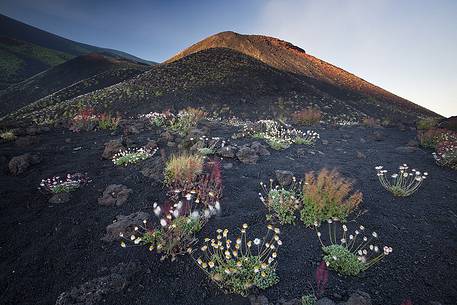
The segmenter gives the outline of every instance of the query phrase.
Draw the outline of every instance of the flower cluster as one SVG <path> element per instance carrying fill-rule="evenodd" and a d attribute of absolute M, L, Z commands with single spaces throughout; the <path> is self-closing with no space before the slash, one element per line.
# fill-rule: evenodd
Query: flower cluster
<path fill-rule="evenodd" d="M 149 251 L 154 251 L 161 255 L 161 261 L 169 257 L 173 262 L 179 254 L 192 253 L 192 247 L 197 241 L 195 234 L 199 232 L 210 216 L 207 211 L 202 211 L 194 208 L 192 198 L 188 198 L 175 204 L 166 203 L 165 207 L 161 207 L 155 202 L 153 207 L 154 213 L 160 219 L 158 225 L 154 226 L 149 226 L 148 220 L 143 220 L 143 225 L 139 225 L 134 228 L 135 232 L 130 236 L 124 236 L 122 232 L 119 236 L 123 239 L 121 242 L 121 247 L 127 247 L 126 241 L 137 245 L 143 245 L 148 247 Z"/>
<path fill-rule="evenodd" d="M 57 176 L 41 180 L 39 188 L 40 190 L 54 194 L 63 193 L 69 193 L 74 191 L 80 188 L 81 186 L 89 181 L 88 177 L 84 174 L 78 173 L 73 174 L 68 174 L 64 177 Z"/>
<path fill-rule="evenodd" d="M 253 286 L 261 289 L 265 289 L 277 283 L 279 279 L 276 273 L 277 248 L 283 244 L 279 236 L 280 232 L 279 228 L 268 225 L 268 234 L 263 238 L 256 238 L 253 240 L 248 240 L 247 235 L 248 224 L 244 224 L 240 229 L 241 234 L 233 240 L 228 237 L 229 229 L 216 229 L 216 238 L 205 238 L 203 246 L 200 249 L 201 253 L 195 261 L 202 270 L 207 274 L 210 279 L 226 292 L 231 293 L 235 293 L 246 296 Z"/>
<path fill-rule="evenodd" d="M 448 167 L 453 169 L 457 169 L 457 141 L 443 141 L 439 143 L 438 143 L 436 147 L 436 152 L 432 153 L 436 161 L 439 165 Z"/>
<path fill-rule="evenodd" d="M 330 171 L 326 169 L 322 169 L 317 176 L 312 172 L 305 174 L 305 179 L 303 184 L 303 188 L 301 218 L 305 225 L 310 226 L 317 222 L 318 223 L 327 219 L 335 217 L 345 221 L 347 217 L 362 201 L 363 196 L 361 192 L 356 192 L 352 193 L 352 182 L 343 177 L 335 170 Z"/>
<path fill-rule="evenodd" d="M 267 208 L 269 212 L 267 216 L 267 220 L 277 220 L 281 224 L 293 224 L 296 218 L 295 213 L 301 207 L 301 193 L 296 189 L 301 187 L 301 181 L 297 183 L 295 177 L 293 177 L 293 184 L 287 189 L 278 185 L 273 186 L 273 179 L 270 179 L 269 187 L 261 181 L 260 184 L 264 194 L 260 193 L 259 194 L 260 199 Z"/>
<path fill-rule="evenodd" d="M 134 164 L 147 159 L 154 155 L 157 151 L 157 148 L 151 151 L 144 148 L 140 148 L 132 149 L 128 148 L 130 149 L 122 150 L 113 156 L 112 160 L 115 165 L 122 166 L 127 166 L 130 164 Z"/>
<path fill-rule="evenodd" d="M 412 169 L 410 173 L 408 170 L 409 167 L 405 164 L 399 166 L 399 172 L 394 174 L 390 175 L 390 180 L 387 176 L 387 170 L 383 170 L 383 166 L 379 166 L 375 167 L 379 181 L 384 188 L 389 191 L 395 196 L 399 196 L 403 197 L 411 195 L 419 189 L 425 179 L 427 178 L 428 174 L 427 172 L 422 173 L 416 169 Z"/>
<path fill-rule="evenodd" d="M 175 115 L 171 112 L 167 110 L 168 111 L 160 112 L 162 113 L 156 112 L 152 112 L 145 114 L 140 115 L 139 117 L 145 119 L 150 122 L 153 126 L 159 127 L 163 127 L 170 124 L 169 123 L 175 118 Z"/>
<path fill-rule="evenodd" d="M 196 149 L 196 150 L 200 155 L 204 156 L 208 156 L 213 155 L 216 153 L 217 149 L 224 147 L 226 143 L 226 141 L 221 139 L 220 137 L 211 137 L 211 138 L 204 136 L 203 136 L 196 139 L 190 137 L 190 141 L 195 142 L 195 143 L 192 148 Z"/>
<path fill-rule="evenodd" d="M 251 134 L 253 137 L 263 139 L 270 145 L 270 147 L 276 150 L 280 150 L 288 148 L 292 144 L 301 144 L 310 145 L 314 144 L 317 139 L 319 139 L 319 133 L 312 131 L 303 132 L 299 130 L 282 125 L 278 122 L 271 120 L 260 120 L 255 124 L 255 128 L 251 127 L 244 130 L 243 134 Z"/>
<path fill-rule="evenodd" d="M 105 113 L 101 113 L 97 114 L 94 108 L 87 107 L 82 109 L 69 121 L 69 128 L 71 131 L 78 132 L 82 130 L 89 131 L 97 128 L 109 130 L 115 130 L 118 126 L 121 119 L 119 116 L 113 116 L 109 114 Z"/>
<path fill-rule="evenodd" d="M 348 228 L 345 224 L 341 225 L 341 229 L 338 230 L 337 219 L 328 219 L 328 237 L 329 245 L 324 245 L 322 233 L 316 225 L 316 232 L 322 247 L 324 254 L 323 258 L 328 267 L 344 275 L 356 275 L 366 270 L 375 264 L 379 262 L 386 256 L 392 252 L 392 248 L 386 245 L 381 249 L 375 242 L 379 235 L 375 232 L 369 234 L 366 232 L 365 227 L 361 225 L 353 233 L 348 232 Z"/>

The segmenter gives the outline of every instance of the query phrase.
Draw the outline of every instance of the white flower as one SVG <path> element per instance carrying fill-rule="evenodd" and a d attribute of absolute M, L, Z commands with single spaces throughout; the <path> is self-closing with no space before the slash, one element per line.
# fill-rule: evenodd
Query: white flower
<path fill-rule="evenodd" d="M 162 218 L 160 221 L 161 226 L 164 227 L 167 225 L 167 221 L 166 220 Z"/>
<path fill-rule="evenodd" d="M 261 239 L 258 238 L 254 239 L 254 243 L 255 245 L 259 245 L 261 241 L 259 240 Z"/>

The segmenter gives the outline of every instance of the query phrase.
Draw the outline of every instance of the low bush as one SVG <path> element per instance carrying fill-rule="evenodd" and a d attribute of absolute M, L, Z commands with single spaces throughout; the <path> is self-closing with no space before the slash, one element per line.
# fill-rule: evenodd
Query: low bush
<path fill-rule="evenodd" d="M 74 132 L 87 131 L 93 130 L 97 128 L 101 129 L 110 130 L 115 130 L 118 126 L 121 119 L 119 116 L 113 116 L 109 114 L 105 113 L 101 113 L 97 114 L 94 108 L 90 107 L 86 107 L 81 109 L 69 122 L 69 129 Z"/>
<path fill-rule="evenodd" d="M 372 128 L 379 127 L 380 125 L 379 120 L 376 119 L 371 117 L 367 117 L 362 120 L 362 124 L 367 127 Z"/>
<path fill-rule="evenodd" d="M 105 130 L 116 130 L 118 126 L 121 119 L 119 116 L 112 116 L 109 114 L 103 113 L 97 116 L 98 120 L 98 128 Z"/>
<path fill-rule="evenodd" d="M 309 126 L 314 125 L 319 123 L 322 117 L 322 113 L 318 108 L 310 107 L 308 108 L 303 110 L 297 111 L 292 114 L 292 119 L 295 123 L 300 125 Z"/>
<path fill-rule="evenodd" d="M 436 147 L 436 151 L 433 154 L 434 157 L 436 161 L 439 165 L 451 168 L 457 170 L 457 141 L 443 141 L 438 143 Z"/>
<path fill-rule="evenodd" d="M 293 179 L 293 184 L 288 188 L 277 186 L 273 186 L 273 180 L 271 179 L 268 187 L 262 181 L 260 184 L 263 190 L 265 198 L 262 193 L 259 193 L 260 199 L 268 209 L 267 220 L 270 221 L 277 221 L 281 224 L 294 224 L 296 218 L 295 214 L 299 209 L 301 204 L 300 191 L 296 188 L 301 186 L 301 182 L 297 183 L 295 177 Z"/>
<path fill-rule="evenodd" d="M 428 130 L 432 128 L 436 127 L 440 119 L 439 118 L 431 117 L 427 117 L 429 118 L 424 118 L 417 121 L 416 126 L 418 130 Z"/>
<path fill-rule="evenodd" d="M 405 164 L 399 166 L 399 172 L 391 175 L 391 179 L 387 178 L 387 170 L 383 170 L 383 166 L 379 166 L 375 167 L 379 181 L 384 188 L 389 191 L 395 196 L 404 197 L 409 196 L 416 192 L 422 184 L 425 179 L 427 178 L 428 174 L 427 172 L 422 173 L 414 169 L 410 172 L 408 171 L 409 167 Z"/>
<path fill-rule="evenodd" d="M 348 233 L 348 229 L 346 225 L 342 225 L 340 231 L 336 222 L 330 219 L 328 221 L 328 245 L 324 245 L 322 233 L 316 228 L 317 235 L 321 244 L 324 255 L 323 259 L 328 267 L 343 275 L 349 275 L 354 276 L 366 270 L 375 264 L 381 261 L 386 256 L 392 252 L 392 247 L 384 246 L 382 250 L 373 242 L 378 238 L 377 232 L 372 232 L 368 237 L 365 233 L 365 229 L 362 225 L 352 233 Z"/>
<path fill-rule="evenodd" d="M 154 155 L 157 151 L 157 147 L 156 149 L 151 151 L 147 149 L 143 148 L 138 148 L 134 149 L 130 149 L 122 150 L 118 153 L 113 156 L 112 160 L 115 165 L 120 166 L 127 166 L 131 164 L 135 164 L 139 162 L 147 159 Z"/>
<path fill-rule="evenodd" d="M 318 224 L 322 221 L 331 218 L 337 218 L 345 222 L 347 217 L 362 201 L 363 196 L 361 192 L 355 192 L 351 194 L 352 190 L 352 183 L 348 180 L 344 178 L 335 170 L 330 171 L 326 169 L 322 169 L 316 177 L 314 172 L 306 173 L 303 185 L 303 192 L 301 218 L 305 225 L 309 226 Z"/>
<path fill-rule="evenodd" d="M 151 124 L 156 127 L 165 127 L 169 125 L 171 121 L 175 118 L 175 115 L 168 110 L 165 111 L 160 113 L 158 112 L 153 112 L 141 115 L 140 114 L 140 118 L 143 118 L 147 120 Z"/>
<path fill-rule="evenodd" d="M 457 143 L 457 132 L 454 132 L 446 129 L 440 128 L 432 128 L 424 132 L 420 132 L 418 136 L 420 141 L 420 143 L 423 147 L 430 148 L 436 148 L 436 146 L 439 142 L 448 141 L 456 141 Z"/>
<path fill-rule="evenodd" d="M 276 150 L 282 150 L 288 148 L 292 144 L 313 145 L 319 137 L 319 133 L 312 131 L 302 132 L 302 131 L 285 126 L 278 122 L 271 120 L 261 120 L 254 124 L 254 127 L 245 127 L 242 134 L 247 134 L 253 137 L 265 140 L 270 147 Z"/>
<path fill-rule="evenodd" d="M 263 238 L 256 238 L 253 240 L 248 240 L 247 235 L 248 224 L 244 224 L 240 230 L 241 234 L 233 240 L 228 238 L 229 231 L 220 229 L 216 230 L 216 238 L 205 238 L 204 245 L 200 248 L 201 254 L 195 260 L 197 264 L 208 276 L 214 283 L 226 293 L 235 293 L 246 297 L 252 288 L 265 289 L 271 287 L 280 280 L 276 273 L 277 248 L 283 244 L 279 237 L 280 230 L 269 225 L 268 228 L 268 234 Z"/>
<path fill-rule="evenodd" d="M 165 184 L 169 186 L 174 185 L 180 187 L 193 182 L 196 177 L 201 173 L 203 169 L 204 157 L 200 155 L 194 154 L 182 154 L 180 155 L 173 155 L 167 162 L 165 166 L 164 174 L 165 178 Z"/>
<path fill-rule="evenodd" d="M 78 189 L 83 185 L 89 181 L 87 175 L 79 173 L 73 174 L 68 174 L 63 178 L 59 176 L 54 177 L 41 180 L 39 188 L 42 191 L 54 194 L 63 193 L 69 193 L 74 191 Z"/>
<path fill-rule="evenodd" d="M 180 111 L 176 117 L 174 117 L 170 124 L 169 128 L 173 131 L 181 135 L 186 135 L 189 131 L 191 129 L 197 125 L 199 121 L 200 121 L 205 117 L 206 113 L 202 110 L 195 108 L 189 107 Z"/>
<path fill-rule="evenodd" d="M 199 205 L 207 211 L 205 214 L 212 215 L 220 210 L 220 204 L 219 200 L 221 199 L 223 186 L 222 184 L 221 167 L 220 162 L 216 160 L 208 162 L 206 162 L 203 166 L 202 170 L 196 176 L 191 179 L 187 179 L 183 180 L 179 179 L 173 182 L 170 186 L 170 196 L 176 200 L 180 200 L 180 197 L 193 198 L 195 203 Z"/>
<path fill-rule="evenodd" d="M 192 200 L 181 201 L 171 206 L 169 204 L 162 208 L 154 203 L 154 214 L 160 218 L 158 226 L 150 225 L 147 220 L 143 220 L 143 225 L 135 226 L 135 233 L 130 236 L 124 236 L 121 232 L 120 236 L 123 240 L 121 242 L 121 247 L 126 248 L 128 243 L 135 245 L 140 245 L 147 246 L 149 250 L 161 254 L 161 260 L 169 258 L 173 261 L 180 255 L 188 253 L 192 253 L 192 247 L 197 241 L 195 234 L 199 232 L 203 226 L 207 222 L 207 218 L 202 211 L 193 209 Z"/>
<path fill-rule="evenodd" d="M 1 139 L 6 142 L 10 142 L 15 140 L 16 138 L 16 136 L 12 130 L 2 130 L 0 133 L 0 139 Z"/>

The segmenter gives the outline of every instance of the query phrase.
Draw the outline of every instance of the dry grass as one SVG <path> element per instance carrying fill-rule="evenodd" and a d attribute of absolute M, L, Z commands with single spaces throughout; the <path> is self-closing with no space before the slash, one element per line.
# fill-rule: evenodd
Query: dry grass
<path fill-rule="evenodd" d="M 297 111 L 292 114 L 292 118 L 295 123 L 301 125 L 310 126 L 319 123 L 322 117 L 322 112 L 317 108 L 310 107 L 308 108 L 303 110 Z"/>
<path fill-rule="evenodd" d="M 379 120 L 376 119 L 371 117 L 367 117 L 362 120 L 362 124 L 367 127 L 372 128 L 379 127 L 380 125 Z"/>
<path fill-rule="evenodd" d="M 202 172 L 204 160 L 202 156 L 198 155 L 188 154 L 182 154 L 177 156 L 173 155 L 167 162 L 165 168 L 164 174 L 165 178 L 165 184 L 170 185 L 183 185 L 191 182 Z"/>
<path fill-rule="evenodd" d="M 356 192 L 352 193 L 352 182 L 344 178 L 335 170 L 322 169 L 317 175 L 313 172 L 307 173 L 305 179 L 303 186 L 303 208 L 301 212 L 301 218 L 304 223 L 309 226 L 314 224 L 315 222 L 319 223 L 324 220 L 335 218 L 345 221 L 347 217 L 362 201 L 363 196 L 361 192 Z"/>
<path fill-rule="evenodd" d="M 4 140 L 4 141 L 8 142 L 12 141 L 16 139 L 16 136 L 12 130 L 4 130 L 0 132 L 0 139 Z"/>

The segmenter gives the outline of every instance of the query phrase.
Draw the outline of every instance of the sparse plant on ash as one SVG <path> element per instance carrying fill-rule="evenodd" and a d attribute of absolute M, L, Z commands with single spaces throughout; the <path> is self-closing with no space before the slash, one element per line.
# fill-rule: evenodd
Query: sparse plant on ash
<path fill-rule="evenodd" d="M 251 127 L 247 127 L 243 130 L 242 134 L 249 134 L 256 138 L 265 140 L 270 147 L 276 150 L 282 150 L 288 148 L 292 144 L 313 145 L 319 137 L 319 133 L 312 131 L 302 132 L 302 131 L 285 126 L 276 121 L 270 120 L 260 120 L 255 124 L 255 128 Z"/>
<path fill-rule="evenodd" d="M 208 210 L 210 214 L 220 210 L 220 200 L 222 196 L 222 178 L 220 161 L 216 160 L 208 161 L 203 165 L 203 169 L 194 178 L 181 180 L 181 179 L 176 180 L 171 184 L 169 194 L 173 198 L 178 201 L 180 196 L 193 197 L 195 203 L 203 208 Z"/>
<path fill-rule="evenodd" d="M 280 224 L 294 224 L 296 217 L 295 213 L 299 210 L 301 203 L 301 195 L 299 189 L 301 186 L 301 181 L 297 183 L 294 176 L 292 185 L 288 188 L 281 187 L 277 185 L 273 187 L 273 181 L 271 178 L 268 186 L 262 182 L 260 184 L 264 194 L 260 193 L 259 194 L 260 199 L 268 209 L 267 220 L 271 221 L 272 220 L 279 221 Z"/>
<path fill-rule="evenodd" d="M 424 147 L 429 148 L 436 148 L 436 145 L 441 142 L 448 141 L 453 141 L 457 142 L 457 132 L 441 128 L 431 128 L 424 132 L 420 132 L 419 135 L 420 144 Z"/>
<path fill-rule="evenodd" d="M 316 287 L 315 287 L 311 284 L 310 284 L 312 292 L 302 296 L 301 301 L 301 305 L 314 305 L 317 301 L 322 295 L 327 287 L 328 281 L 328 271 L 326 263 L 323 260 L 317 268 L 315 273 Z"/>
<path fill-rule="evenodd" d="M 371 128 L 380 127 L 379 120 L 378 120 L 372 117 L 365 117 L 362 121 L 363 125 L 367 127 Z"/>
<path fill-rule="evenodd" d="M 309 108 L 303 110 L 297 111 L 292 114 L 292 120 L 297 124 L 308 126 L 314 125 L 318 123 L 319 123 L 322 117 L 322 112 L 317 108 L 313 107 L 309 107 Z"/>
<path fill-rule="evenodd" d="M 301 219 L 305 225 L 310 226 L 330 218 L 336 217 L 344 222 L 347 217 L 362 201 L 363 196 L 361 192 L 357 191 L 351 194 L 352 190 L 352 182 L 342 177 L 335 169 L 331 171 L 327 169 L 322 169 L 316 176 L 314 172 L 306 173 L 303 185 Z"/>
<path fill-rule="evenodd" d="M 354 276 L 366 270 L 375 264 L 379 262 L 386 256 L 392 252 L 392 248 L 388 246 L 384 246 L 382 250 L 375 242 L 378 237 L 377 233 L 366 234 L 364 226 L 360 226 L 353 233 L 349 233 L 346 225 L 342 224 L 340 229 L 337 221 L 331 219 L 327 220 L 328 226 L 328 246 L 324 243 L 322 234 L 318 226 L 316 226 L 316 232 L 322 247 L 324 255 L 323 259 L 328 267 L 336 271 L 341 274 Z"/>
<path fill-rule="evenodd" d="M 193 182 L 196 177 L 202 172 L 204 160 L 203 156 L 195 154 L 182 154 L 180 155 L 173 155 L 166 163 L 164 172 L 165 180 L 165 185 L 184 185 Z"/>
<path fill-rule="evenodd" d="M 12 130 L 6 129 L 7 130 L 2 130 L 0 133 L 0 139 L 4 140 L 6 142 L 14 141 L 16 138 L 16 136 Z"/>
<path fill-rule="evenodd" d="M 203 110 L 195 108 L 189 107 L 185 109 L 180 111 L 179 111 L 178 115 L 170 122 L 170 129 L 175 132 L 179 133 L 180 135 L 184 135 L 188 133 L 190 129 L 196 126 L 200 120 L 202 120 L 206 114 Z"/>
<path fill-rule="evenodd" d="M 74 191 L 78 189 L 83 185 L 89 181 L 87 175 L 79 173 L 73 174 L 67 174 L 64 178 L 59 176 L 54 177 L 41 180 L 40 184 L 39 189 L 46 192 L 54 194 L 63 193 L 69 193 Z"/>
<path fill-rule="evenodd" d="M 158 112 L 151 112 L 146 114 L 140 115 L 140 118 L 143 118 L 149 121 L 153 126 L 158 127 L 164 127 L 170 124 L 170 122 L 176 117 L 173 113 L 168 110 L 160 113 Z"/>
<path fill-rule="evenodd" d="M 98 126 L 100 129 L 107 130 L 116 130 L 118 126 L 121 119 L 121 117 L 119 116 L 113 116 L 111 115 L 106 113 L 102 113 L 97 116 L 98 122 Z"/>
<path fill-rule="evenodd" d="M 436 151 L 433 154 L 434 157 L 437 163 L 437 164 L 457 170 L 457 141 L 443 141 L 438 143 L 436 147 Z"/>
<path fill-rule="evenodd" d="M 428 130 L 435 127 L 438 123 L 440 119 L 435 117 L 426 117 L 428 118 L 423 118 L 417 121 L 416 126 L 418 130 Z"/>
<path fill-rule="evenodd" d="M 422 173 L 416 169 L 412 169 L 410 173 L 408 170 L 409 168 L 406 164 L 402 164 L 404 165 L 399 166 L 399 172 L 393 174 L 388 177 L 387 170 L 383 170 L 383 166 L 379 166 L 375 167 L 379 181 L 384 188 L 389 191 L 395 196 L 404 197 L 409 196 L 416 192 L 422 184 L 425 179 L 427 178 L 428 174 L 427 172 Z"/>
<path fill-rule="evenodd" d="M 240 230 L 241 234 L 233 240 L 228 237 L 229 230 L 216 229 L 216 238 L 205 238 L 204 244 L 200 249 L 201 253 L 196 260 L 197 264 L 219 288 L 228 293 L 234 293 L 246 296 L 253 287 L 261 289 L 265 289 L 272 286 L 278 282 L 279 278 L 276 273 L 277 248 L 283 244 L 279 236 L 280 230 L 268 224 L 268 234 L 263 238 L 256 238 L 253 240 L 248 240 L 247 235 L 248 224 L 244 224 Z"/>
<path fill-rule="evenodd" d="M 150 225 L 147 220 L 143 220 L 143 225 L 139 225 L 134 228 L 135 232 L 130 236 L 124 236 L 123 232 L 119 235 L 122 238 L 121 247 L 126 248 L 129 243 L 135 245 L 143 245 L 148 247 L 149 251 L 155 252 L 161 255 L 161 260 L 169 258 L 173 261 L 180 255 L 189 254 L 193 251 L 192 247 L 197 241 L 195 234 L 199 232 L 210 216 L 207 211 L 196 209 L 193 200 L 192 195 L 174 204 L 168 203 L 161 207 L 155 203 L 153 207 L 154 213 L 159 219 L 159 225 Z"/>
<path fill-rule="evenodd" d="M 147 159 L 154 155 L 157 151 L 157 148 L 151 151 L 144 148 L 140 148 L 132 149 L 129 148 L 121 151 L 113 156 L 112 160 L 115 165 L 122 166 L 127 166 L 131 164 L 135 164 L 139 162 Z"/>
<path fill-rule="evenodd" d="M 197 148 L 196 148 L 198 153 L 203 156 L 207 156 L 214 155 L 217 149 L 225 146 L 225 140 L 221 140 L 221 138 L 219 137 L 211 137 L 211 138 L 204 136 L 203 136 L 196 139 L 192 138 L 189 140 L 193 141 L 197 141 L 196 144 Z"/>

